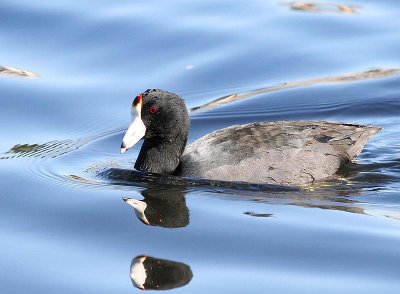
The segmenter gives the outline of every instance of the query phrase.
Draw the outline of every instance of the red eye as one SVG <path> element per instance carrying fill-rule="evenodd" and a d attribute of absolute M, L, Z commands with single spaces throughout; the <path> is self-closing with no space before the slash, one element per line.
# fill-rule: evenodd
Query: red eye
<path fill-rule="evenodd" d="M 158 110 L 156 106 L 154 105 L 152 105 L 149 109 L 149 113 L 152 114 L 158 113 L 157 112 Z"/>

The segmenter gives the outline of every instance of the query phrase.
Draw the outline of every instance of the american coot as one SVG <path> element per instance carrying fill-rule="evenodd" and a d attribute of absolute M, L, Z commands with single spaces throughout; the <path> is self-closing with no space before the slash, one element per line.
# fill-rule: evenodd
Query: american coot
<path fill-rule="evenodd" d="M 132 105 L 132 122 L 125 135 L 121 147 L 122 154 L 143 138 L 144 142 L 134 167 L 138 170 L 161 174 L 167 174 L 216 180 L 237 181 L 272 184 L 300 184 L 323 179 L 333 175 L 341 165 L 350 161 L 359 155 L 369 138 L 380 130 L 381 127 L 319 121 L 295 121 L 261 122 L 231 126 L 211 133 L 186 146 L 190 126 L 188 112 L 182 98 L 175 94 L 157 89 L 149 89 L 135 98 Z"/>

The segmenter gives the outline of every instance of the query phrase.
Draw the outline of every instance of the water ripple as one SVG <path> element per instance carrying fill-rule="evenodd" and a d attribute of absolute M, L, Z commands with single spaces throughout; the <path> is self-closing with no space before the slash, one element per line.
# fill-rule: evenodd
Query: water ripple
<path fill-rule="evenodd" d="M 55 158 L 69 153 L 77 150 L 86 145 L 91 143 L 96 140 L 121 132 L 121 129 L 118 129 L 105 132 L 92 136 L 75 139 L 60 140 L 56 140 L 44 143 L 24 144 L 17 144 L 12 147 L 4 153 L 0 154 L 0 160 L 13 159 L 26 157 L 35 158 Z"/>
<path fill-rule="evenodd" d="M 400 68 L 392 68 L 390 69 L 374 69 L 358 73 L 354 73 L 337 76 L 325 77 L 307 80 L 288 82 L 272 86 L 269 86 L 245 92 L 231 94 L 221 97 L 202 105 L 194 107 L 190 109 L 193 112 L 208 110 L 218 107 L 222 105 L 246 99 L 254 97 L 263 94 L 284 90 L 321 84 L 340 83 L 345 83 L 365 80 L 370 79 L 376 79 L 399 75 L 400 73 Z"/>

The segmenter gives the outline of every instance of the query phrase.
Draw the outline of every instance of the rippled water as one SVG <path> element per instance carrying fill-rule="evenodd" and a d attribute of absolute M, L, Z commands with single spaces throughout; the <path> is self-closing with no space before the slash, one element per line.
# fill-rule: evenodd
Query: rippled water
<path fill-rule="evenodd" d="M 130 293 L 142 288 L 191 293 L 300 293 L 397 293 L 400 285 L 400 115 L 400 5 L 397 1 L 355 0 L 350 2 L 312 1 L 140 1 L 19 1 L 0 3 L 0 34 L 2 58 L 0 62 L 0 159 L 1 192 L 0 219 L 0 293 Z M 342 168 L 336 176 L 326 181 L 299 187 L 286 187 L 216 182 L 143 174 L 131 170 L 141 144 L 123 156 L 119 154 L 120 142 L 130 119 L 129 109 L 133 96 L 153 86 L 181 94 L 191 110 L 191 141 L 221 127 L 256 121 L 292 120 L 331 120 L 383 126 L 383 130 L 371 139 L 356 162 Z"/>

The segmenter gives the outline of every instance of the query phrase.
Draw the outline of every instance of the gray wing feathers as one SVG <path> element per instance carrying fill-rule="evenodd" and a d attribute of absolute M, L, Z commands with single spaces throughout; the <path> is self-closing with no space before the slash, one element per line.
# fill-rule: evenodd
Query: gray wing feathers
<path fill-rule="evenodd" d="M 233 126 L 211 133 L 197 140 L 187 147 L 181 158 L 181 172 L 183 176 L 188 176 L 231 181 L 243 181 L 257 183 L 284 184 L 299 184 L 322 179 L 333 175 L 342 164 L 347 162 L 359 155 L 363 147 L 371 136 L 377 133 L 380 129 L 379 127 L 325 122 L 309 122 L 305 121 L 291 122 L 278 122 L 254 123 L 245 125 Z"/>

